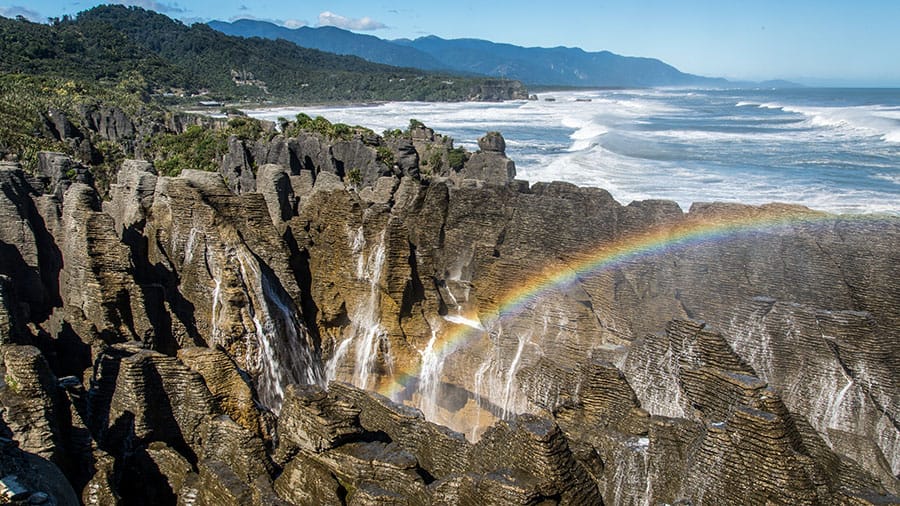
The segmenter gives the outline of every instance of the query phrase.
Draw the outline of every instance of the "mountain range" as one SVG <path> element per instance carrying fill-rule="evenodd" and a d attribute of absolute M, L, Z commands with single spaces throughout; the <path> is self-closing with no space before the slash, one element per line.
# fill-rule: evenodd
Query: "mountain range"
<path fill-rule="evenodd" d="M 724 79 L 704 77 L 682 72 L 670 65 L 657 59 L 623 56 L 606 51 L 589 52 L 579 48 L 561 47 L 548 48 L 526 47 L 477 39 L 444 39 L 433 35 L 414 39 L 386 40 L 329 26 L 288 28 L 265 21 L 242 19 L 233 22 L 211 21 L 209 26 L 228 35 L 287 40 L 303 47 L 339 54 L 357 56 L 372 62 L 428 70 L 438 70 L 519 80 L 528 85 L 593 87 L 670 86 L 727 86 L 733 84 Z"/>
<path fill-rule="evenodd" d="M 81 83 L 97 83 L 141 89 L 144 93 L 167 96 L 200 94 L 216 100 L 266 100 L 296 103 L 311 102 L 387 100 L 455 101 L 460 100 L 497 100 L 527 97 L 521 83 L 478 76 L 466 77 L 455 74 L 384 65 L 346 54 L 340 55 L 300 46 L 289 41 L 229 36 L 201 23 L 189 26 L 161 14 L 137 7 L 101 6 L 45 24 L 0 17 L 0 74 L 71 79 Z"/>

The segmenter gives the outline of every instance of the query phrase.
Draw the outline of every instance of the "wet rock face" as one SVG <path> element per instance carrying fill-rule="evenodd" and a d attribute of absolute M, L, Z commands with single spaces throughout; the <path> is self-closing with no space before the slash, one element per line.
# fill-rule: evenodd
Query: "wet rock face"
<path fill-rule="evenodd" d="M 672 202 L 650 201 L 621 206 L 604 191 L 560 183 L 482 187 L 450 181 L 417 188 L 409 199 L 402 183 L 389 210 L 337 191 L 308 200 L 299 219 L 309 234 L 310 266 L 329 281 L 312 285 L 324 330 L 323 355 L 336 378 L 393 393 L 391 397 L 421 408 L 428 416 L 477 438 L 496 418 L 509 418 L 512 413 L 552 411 L 600 487 L 603 497 L 619 503 L 646 487 L 647 472 L 673 502 L 700 484 L 674 480 L 671 461 L 702 444 L 718 445 L 704 427 L 734 419 L 728 438 L 773 438 L 773 455 L 802 454 L 778 470 L 793 477 L 784 496 L 776 484 L 760 495 L 790 502 L 823 501 L 823 479 L 833 492 L 859 470 L 889 491 L 897 491 L 894 416 L 878 406 L 898 406 L 891 394 L 867 393 L 870 384 L 891 386 L 893 379 L 878 379 L 895 359 L 897 347 L 882 339 L 896 334 L 897 291 L 884 281 L 896 271 L 896 256 L 885 245 L 898 243 L 896 219 L 854 222 L 785 206 L 698 206 L 686 215 Z M 747 224 L 748 232 L 711 241 L 688 243 L 648 256 L 641 248 L 666 240 L 678 242 L 683 231 L 738 222 Z M 694 502 L 738 501 L 730 482 L 754 474 L 735 461 L 729 464 L 736 471 Z M 541 282 L 540 295 L 510 305 L 508 294 L 534 283 L 535 273 L 546 272 L 548 260 L 571 267 L 553 270 Z M 705 318 L 714 331 L 679 323 L 663 341 L 648 338 L 674 318 Z M 364 370 L 383 378 L 414 371 L 415 383 L 360 383 Z M 400 315 L 399 327 L 387 316 L 360 330 L 361 307 L 373 308 L 382 315 Z M 809 425 L 819 434 L 800 451 L 794 432 Z M 825 468 L 798 468 L 807 459 L 825 459 Z M 864 267 L 849 268 L 857 254 L 874 259 Z M 853 471 L 834 471 L 841 458 L 852 462 Z M 376 292 L 367 292 L 365 282 L 372 283 L 370 272 L 377 272 Z M 599 431 L 594 437 L 576 437 L 588 425 Z M 660 439 L 658 456 L 646 453 L 656 436 Z M 789 217 L 787 226 L 767 225 L 777 217 Z M 677 417 L 681 422 L 665 422 L 653 416 Z M 624 462 L 619 472 L 603 462 Z M 381 268 L 369 271 L 373 259 L 381 259 Z M 863 358 L 862 348 L 881 350 Z M 399 232 L 406 241 L 387 240 Z"/>
<path fill-rule="evenodd" d="M 786 206 L 697 205 L 686 214 L 672 202 L 648 201 L 621 206 L 606 191 L 565 184 L 516 182 L 500 135 L 487 134 L 461 169 L 420 176 L 421 159 L 445 163 L 453 142 L 420 125 L 406 137 L 329 140 L 314 132 L 250 145 L 235 138 L 221 174 L 186 170 L 177 178 L 162 177 L 146 162 L 126 161 L 104 203 L 89 183 L 29 177 L 12 165 L 0 169 L 0 435 L 18 443 L 17 450 L 50 462 L 40 473 L 63 472 L 86 504 L 742 504 L 890 503 L 898 492 L 898 363 L 900 222 L 890 218 L 833 217 Z M 73 498 L 37 480 L 27 485 L 65 503 Z"/>

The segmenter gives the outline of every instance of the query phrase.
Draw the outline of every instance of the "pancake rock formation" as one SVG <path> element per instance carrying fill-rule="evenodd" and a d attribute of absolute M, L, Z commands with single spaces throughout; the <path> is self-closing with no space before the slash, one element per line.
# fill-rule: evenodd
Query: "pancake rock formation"
<path fill-rule="evenodd" d="M 107 200 L 100 199 L 89 171 L 58 154 L 43 154 L 37 175 L 11 163 L 0 164 L 0 502 L 19 504 L 335 504 L 573 504 L 900 504 L 900 219 L 883 216 L 835 216 L 787 205 L 695 204 L 687 213 L 668 200 L 618 203 L 603 189 L 518 181 L 501 134 L 488 133 L 475 154 L 455 149 L 451 140 L 417 124 L 406 133 L 385 138 L 359 132 L 339 140 L 310 130 L 274 135 L 263 141 L 230 139 L 218 173 L 185 169 L 178 177 L 161 177 L 150 162 L 129 159 L 120 166 Z M 127 136 L 130 123 L 114 115 L 96 124 L 108 137 Z"/>

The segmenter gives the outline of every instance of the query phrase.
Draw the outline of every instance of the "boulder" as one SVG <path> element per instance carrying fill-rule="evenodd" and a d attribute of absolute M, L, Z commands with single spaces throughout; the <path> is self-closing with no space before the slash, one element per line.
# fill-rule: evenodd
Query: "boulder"
<path fill-rule="evenodd" d="M 488 184 L 505 185 L 516 178 L 515 163 L 505 156 L 505 141 L 499 132 L 489 132 L 478 140 L 480 151 L 470 156 L 466 161 L 460 175 L 460 179 L 472 179 L 482 181 Z"/>
<path fill-rule="evenodd" d="M 481 151 L 491 153 L 496 153 L 505 156 L 506 145 L 505 140 L 500 132 L 493 131 L 485 134 L 485 135 L 478 139 L 478 146 Z"/>

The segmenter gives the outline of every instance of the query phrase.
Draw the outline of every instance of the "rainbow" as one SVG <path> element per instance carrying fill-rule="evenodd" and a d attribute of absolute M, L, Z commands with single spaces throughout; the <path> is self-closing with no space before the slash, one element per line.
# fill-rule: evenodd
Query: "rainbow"
<path fill-rule="evenodd" d="M 832 223 L 839 219 L 843 221 L 857 221 L 884 218 L 878 215 L 856 215 L 839 217 L 806 209 L 777 205 L 748 209 L 744 215 L 723 217 L 696 217 L 689 214 L 680 222 L 657 227 L 642 233 L 630 234 L 577 255 L 578 259 L 561 265 L 550 266 L 520 285 L 511 289 L 500 299 L 496 312 L 501 318 L 519 313 L 549 291 L 565 287 L 586 276 L 593 275 L 629 262 L 701 244 L 728 240 L 763 232 L 774 232 L 817 223 Z M 484 330 L 460 324 L 438 337 L 432 348 L 437 355 L 444 358 L 464 346 L 474 338 L 484 335 Z M 394 381 L 385 381 L 379 390 L 381 394 L 393 399 L 420 377 L 420 363 L 405 371 L 395 371 Z"/>

